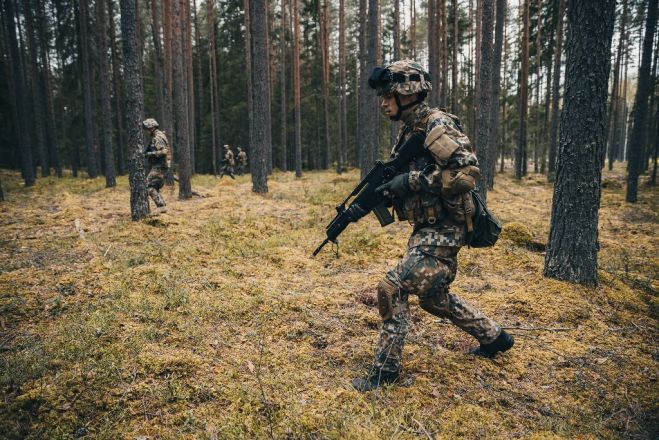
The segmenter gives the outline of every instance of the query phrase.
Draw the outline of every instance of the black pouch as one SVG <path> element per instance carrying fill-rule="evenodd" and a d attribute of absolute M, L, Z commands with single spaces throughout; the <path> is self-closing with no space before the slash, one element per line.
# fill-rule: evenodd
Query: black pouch
<path fill-rule="evenodd" d="M 471 191 L 473 203 L 473 231 L 467 234 L 466 244 L 471 247 L 480 248 L 493 246 L 497 241 L 501 231 L 501 224 L 495 216 L 488 209 L 481 197 L 476 191 Z"/>

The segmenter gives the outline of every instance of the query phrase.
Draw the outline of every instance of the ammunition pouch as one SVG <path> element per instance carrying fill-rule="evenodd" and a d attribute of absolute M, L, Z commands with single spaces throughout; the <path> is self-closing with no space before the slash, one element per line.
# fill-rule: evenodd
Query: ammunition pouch
<path fill-rule="evenodd" d="M 476 182 L 480 177 L 480 171 L 478 167 L 472 165 L 454 169 L 444 169 L 441 174 L 442 188 L 442 194 L 445 196 L 449 196 L 463 194 L 467 193 L 475 188 Z"/>

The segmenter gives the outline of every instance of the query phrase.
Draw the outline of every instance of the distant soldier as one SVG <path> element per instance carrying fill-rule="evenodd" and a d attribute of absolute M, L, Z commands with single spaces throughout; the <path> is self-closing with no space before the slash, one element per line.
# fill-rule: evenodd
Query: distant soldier
<path fill-rule="evenodd" d="M 225 174 L 229 175 L 233 179 L 235 179 L 234 170 L 235 162 L 234 155 L 229 146 L 225 144 L 223 148 L 224 148 L 224 158 L 222 161 L 222 165 L 220 169 L 220 179 Z"/>
<path fill-rule="evenodd" d="M 240 175 L 244 174 L 245 170 L 247 166 L 247 155 L 245 151 L 240 147 L 237 147 L 238 152 L 237 157 L 237 174 Z"/>
<path fill-rule="evenodd" d="M 148 165 L 147 183 L 148 193 L 158 208 L 164 208 L 166 204 L 159 191 L 164 184 L 165 178 L 170 166 L 171 160 L 171 151 L 169 147 L 167 138 L 164 132 L 158 129 L 159 125 L 157 121 L 151 117 L 142 122 L 142 128 L 150 133 L 151 140 L 145 151 L 145 155 Z"/>

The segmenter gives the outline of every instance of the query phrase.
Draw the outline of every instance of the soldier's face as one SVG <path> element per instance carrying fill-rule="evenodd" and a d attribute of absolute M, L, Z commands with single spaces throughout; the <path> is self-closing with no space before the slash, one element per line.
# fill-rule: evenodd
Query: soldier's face
<path fill-rule="evenodd" d="M 384 112 L 387 116 L 391 118 L 396 116 L 399 108 L 394 95 L 392 94 L 386 94 L 382 96 L 382 101 L 381 106 Z M 404 106 L 417 100 L 417 95 L 415 94 L 413 95 L 400 95 L 399 98 L 400 103 Z"/>
<path fill-rule="evenodd" d="M 386 94 L 382 96 L 381 107 L 386 116 L 391 117 L 395 116 L 398 111 L 398 106 L 395 98 L 393 94 Z"/>

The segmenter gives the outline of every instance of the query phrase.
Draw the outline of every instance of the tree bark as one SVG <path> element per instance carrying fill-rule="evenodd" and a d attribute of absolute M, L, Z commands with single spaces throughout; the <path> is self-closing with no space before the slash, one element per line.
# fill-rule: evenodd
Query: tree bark
<path fill-rule="evenodd" d="M 192 33 L 190 4 L 190 0 L 183 0 L 183 6 L 182 10 L 183 16 L 182 25 L 182 29 L 184 33 L 183 46 L 185 66 L 186 90 L 187 101 L 188 121 L 189 152 L 190 168 L 190 173 L 195 174 L 195 159 L 196 143 L 195 118 L 194 81 L 193 67 L 192 46 Z"/>
<path fill-rule="evenodd" d="M 653 43 L 657 21 L 657 14 L 658 0 L 648 0 L 648 6 L 642 54 L 638 77 L 638 85 L 634 107 L 634 118 L 629 143 L 629 158 L 627 184 L 626 202 L 637 202 L 638 183 L 639 175 L 645 168 L 644 164 L 647 136 L 648 114 L 648 99 L 650 91 L 651 81 L 650 73 L 651 67 Z"/>
<path fill-rule="evenodd" d="M 558 11 L 558 22 L 556 32 L 556 44 L 554 56 L 552 95 L 552 111 L 549 142 L 548 165 L 548 171 L 547 176 L 549 182 L 553 182 L 555 178 L 556 163 L 556 159 L 558 148 L 559 109 L 560 89 L 561 67 L 563 28 L 563 23 L 565 7 L 565 0 L 559 0 Z"/>
<path fill-rule="evenodd" d="M 197 11 L 196 0 L 193 0 L 193 18 L 195 30 L 195 47 L 197 56 L 196 71 L 197 96 L 196 97 L 197 106 L 195 124 L 197 147 L 197 152 L 201 147 L 201 136 L 203 124 L 204 106 L 203 70 L 202 65 L 202 48 L 200 34 L 200 28 Z M 197 169 L 195 160 L 194 172 Z"/>
<path fill-rule="evenodd" d="M 107 0 L 109 14 L 108 14 L 110 34 L 110 43 L 112 58 L 112 77 L 114 93 L 114 102 L 116 119 L 117 143 L 117 156 L 118 174 L 123 176 L 126 172 L 126 164 L 125 151 L 126 147 L 124 126 L 123 101 L 123 91 L 122 87 L 123 81 L 120 71 L 119 58 L 117 53 L 113 6 L 113 0 Z"/>
<path fill-rule="evenodd" d="M 527 141 L 527 124 L 528 102 L 528 81 L 529 59 L 529 0 L 524 0 L 523 17 L 523 28 L 521 46 L 521 60 L 522 64 L 519 103 L 520 107 L 519 126 L 518 145 L 515 160 L 515 177 L 520 180 L 525 173 L 525 169 Z"/>
<path fill-rule="evenodd" d="M 257 193 L 268 193 L 267 183 L 268 167 L 268 154 L 271 150 L 268 144 L 270 140 L 270 120 L 268 116 L 270 109 L 270 97 L 268 72 L 269 68 L 267 24 L 267 0 L 250 0 L 250 18 L 252 42 L 252 71 L 254 92 L 253 97 L 254 137 L 252 141 L 251 157 L 252 190 Z"/>
<path fill-rule="evenodd" d="M 621 68 L 622 52 L 625 41 L 624 37 L 625 33 L 627 4 L 627 0 L 623 0 L 622 13 L 620 20 L 620 34 L 617 51 L 616 59 L 613 70 L 614 74 L 610 103 L 609 104 L 609 109 L 607 113 L 608 117 L 608 131 L 607 142 L 609 161 L 609 170 L 612 170 L 613 166 L 616 145 L 615 138 L 616 131 L 620 107 L 619 98 L 620 85 L 619 80 Z"/>
<path fill-rule="evenodd" d="M 447 0 L 440 0 L 439 6 L 440 10 L 440 21 L 441 25 L 440 29 L 441 45 L 440 57 L 441 75 L 440 106 L 443 108 L 447 108 L 448 104 L 448 72 L 449 60 L 448 37 L 448 17 Z"/>
<path fill-rule="evenodd" d="M 25 22 L 25 27 L 27 39 L 27 51 L 29 56 L 29 60 L 26 64 L 26 77 L 32 93 L 31 99 L 32 105 L 32 123 L 33 129 L 36 136 L 37 152 L 42 176 L 47 178 L 50 174 L 45 132 L 46 118 L 44 111 L 44 106 L 42 88 L 39 78 L 39 71 L 37 61 L 37 54 L 38 50 L 35 38 L 33 7 L 30 0 L 24 0 L 23 7 Z"/>
<path fill-rule="evenodd" d="M 375 91 L 368 86 L 365 91 L 365 115 L 367 119 L 363 121 L 366 146 L 366 150 L 368 153 L 368 159 L 366 165 L 368 169 L 372 168 L 375 162 L 379 157 L 378 102 L 378 98 Z M 380 65 L 380 41 L 381 37 L 380 30 L 380 11 L 379 0 L 369 0 L 368 23 L 368 37 L 366 71 L 370 74 L 376 66 Z"/>
<path fill-rule="evenodd" d="M 218 106 L 217 97 L 218 93 L 217 78 L 216 43 L 215 28 L 216 24 L 215 19 L 214 2 L 207 0 L 207 11 L 209 50 L 210 98 L 211 108 L 211 132 L 212 154 L 212 167 L 213 173 L 216 177 L 218 173 L 218 150 L 219 144 L 218 133 L 219 127 L 216 119 Z M 248 110 L 251 112 L 251 105 Z"/>
<path fill-rule="evenodd" d="M 133 221 L 140 220 L 149 214 L 149 205 L 147 195 L 141 128 L 141 122 L 143 118 L 143 95 L 141 69 L 139 36 L 137 32 L 137 16 L 136 5 L 133 0 L 120 0 L 121 18 L 121 31 L 123 43 L 124 65 L 124 81 L 126 93 L 125 111 L 127 124 L 129 163 L 129 173 L 131 216 Z"/>
<path fill-rule="evenodd" d="M 283 171 L 287 171 L 287 159 L 288 155 L 287 148 L 288 139 L 287 118 L 287 106 L 286 83 L 286 60 L 287 56 L 286 45 L 286 0 L 281 0 L 281 12 L 280 35 L 280 96 L 281 138 L 280 169 Z"/>
<path fill-rule="evenodd" d="M 22 174 L 26 187 L 35 185 L 35 177 L 31 145 L 29 141 L 28 124 L 28 115 L 26 89 L 23 64 L 21 59 L 16 32 L 15 17 L 16 17 L 15 0 L 4 0 L 5 10 L 7 22 L 10 61 L 12 77 L 12 85 L 16 101 L 14 106 L 17 111 L 18 126 L 17 127 L 21 166 Z"/>
<path fill-rule="evenodd" d="M 323 169 L 327 169 L 331 165 L 330 132 L 329 89 L 329 22 L 329 0 L 318 0 L 319 17 L 320 25 L 320 33 L 322 81 L 323 107 L 324 143 L 324 152 L 322 165 Z"/>
<path fill-rule="evenodd" d="M 347 131 L 348 127 L 347 120 L 346 78 L 345 32 L 345 0 L 340 0 L 339 7 L 339 86 L 340 94 L 339 125 L 339 152 L 338 157 L 337 172 L 342 173 L 347 165 Z"/>
<path fill-rule="evenodd" d="M 416 11 L 415 0 L 410 0 L 410 19 L 411 23 L 410 27 L 411 37 L 411 53 L 412 59 L 416 60 L 417 53 L 416 50 Z M 360 5 L 362 1 L 360 0 Z M 360 9 L 361 12 L 361 6 Z"/>
<path fill-rule="evenodd" d="M 493 52 L 492 87 L 491 88 L 491 108 L 490 113 L 491 117 L 490 128 L 491 129 L 488 153 L 488 158 L 489 172 L 487 176 L 487 185 L 488 189 L 492 189 L 494 185 L 494 179 L 499 141 L 499 109 L 500 105 L 499 101 L 500 89 L 503 40 L 506 12 L 506 0 L 496 0 L 496 14 L 495 37 Z"/>
<path fill-rule="evenodd" d="M 394 60 L 401 60 L 401 50 L 400 17 L 400 0 L 394 0 L 394 12 L 393 35 L 393 46 L 394 52 L 393 56 Z M 393 145 L 397 138 L 398 132 L 398 128 L 399 124 L 392 121 L 390 128 L 390 144 Z"/>
<path fill-rule="evenodd" d="M 173 76 L 173 83 L 174 103 L 176 122 L 176 143 L 179 153 L 179 199 L 185 200 L 192 197 L 191 182 L 190 153 L 188 130 L 188 109 L 186 83 L 183 47 L 185 40 L 182 25 L 184 9 L 182 2 L 188 0 L 174 0 L 172 10 L 173 29 L 172 42 Z"/>
<path fill-rule="evenodd" d="M 300 85 L 300 40 L 298 0 L 293 0 L 293 77 L 294 99 L 295 127 L 295 162 L 296 178 L 302 177 L 302 156 L 301 133 Z"/>
<path fill-rule="evenodd" d="M 487 197 L 487 183 L 494 179 L 491 175 L 493 170 L 489 160 L 495 156 L 491 151 L 495 145 L 492 138 L 493 131 L 491 127 L 492 122 L 491 111 L 498 111 L 498 106 L 492 101 L 493 87 L 492 83 L 494 62 L 493 61 L 493 42 L 494 0 L 484 0 L 481 7 L 482 19 L 480 28 L 482 33 L 480 47 L 481 51 L 480 60 L 480 86 L 478 90 L 478 115 L 477 119 L 475 143 L 477 155 L 482 175 L 477 188 L 485 201 Z"/>
<path fill-rule="evenodd" d="M 150 0 L 151 18 L 152 16 L 151 24 L 152 36 L 154 47 L 154 68 L 156 107 L 156 118 L 160 124 L 164 125 L 165 103 L 165 90 L 163 74 L 164 68 L 164 63 L 160 35 L 161 30 L 159 17 L 160 15 L 157 5 L 158 0 Z"/>
<path fill-rule="evenodd" d="M 460 43 L 459 13 L 458 0 L 452 0 L 453 8 L 453 27 L 452 31 L 453 41 L 452 64 L 452 72 L 451 109 L 452 114 L 458 114 L 458 55 Z"/>
<path fill-rule="evenodd" d="M 561 116 L 560 149 L 553 198 L 550 230 L 545 259 L 544 276 L 593 286 L 597 284 L 598 219 L 601 191 L 601 155 L 606 134 L 606 108 L 608 81 L 610 70 L 610 53 L 614 19 L 615 0 L 592 0 L 588 2 L 568 0 L 567 16 L 568 22 L 566 74 L 564 104 Z"/>
<path fill-rule="evenodd" d="M 110 86 L 107 37 L 107 26 L 105 4 L 104 0 L 97 0 L 96 3 L 99 58 L 100 92 L 101 128 L 102 134 L 106 187 L 114 187 L 116 184 L 116 176 L 112 138 L 112 119 L 110 94 Z"/>
<path fill-rule="evenodd" d="M 370 74 L 367 67 L 367 62 L 366 45 L 368 37 L 367 32 L 367 21 L 368 5 L 367 0 L 359 0 L 359 79 L 358 104 L 357 145 L 360 169 L 360 173 L 362 178 L 367 174 L 370 168 L 370 152 L 367 145 L 366 124 L 368 120 L 366 98 L 368 87 L 368 78 Z"/>
<path fill-rule="evenodd" d="M 163 28 L 163 44 L 164 78 L 165 82 L 164 87 L 164 111 L 163 120 L 161 123 L 163 130 L 167 132 L 173 157 L 176 150 L 178 150 L 178 145 L 173 145 L 176 138 L 173 110 L 173 70 L 172 47 L 172 34 L 173 30 L 172 19 L 172 2 L 177 0 L 162 0 Z M 171 169 L 167 179 L 167 185 L 173 185 L 174 183 Z"/>
<path fill-rule="evenodd" d="M 90 71 L 90 60 L 88 42 L 89 44 L 88 27 L 88 2 L 80 1 L 80 45 L 82 69 L 83 100 L 86 150 L 87 154 L 87 170 L 89 178 L 95 178 L 98 174 L 95 149 L 93 142 L 93 125 L 92 94 L 91 89 L 92 79 Z"/>
<path fill-rule="evenodd" d="M 50 64 L 48 30 L 49 25 L 48 20 L 44 6 L 43 0 L 37 0 L 38 11 L 38 19 L 40 46 L 40 55 L 42 67 L 43 84 L 44 88 L 44 98 L 46 110 L 46 133 L 50 166 L 54 167 L 55 171 L 57 177 L 62 177 L 62 168 L 60 158 L 54 106 L 53 97 L 53 90 Z"/>

